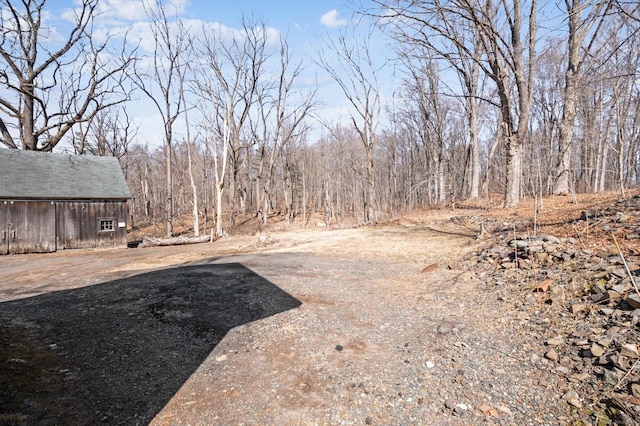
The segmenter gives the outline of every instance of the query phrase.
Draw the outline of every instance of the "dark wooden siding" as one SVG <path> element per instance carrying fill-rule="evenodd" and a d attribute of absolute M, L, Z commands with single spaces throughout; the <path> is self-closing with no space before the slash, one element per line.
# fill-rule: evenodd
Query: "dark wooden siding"
<path fill-rule="evenodd" d="M 0 254 L 14 254 L 34 252 L 52 252 L 56 250 L 55 229 L 55 204 L 50 201 L 0 201 Z"/>
<path fill-rule="evenodd" d="M 127 209 L 127 201 L 62 201 L 0 200 L 0 254 L 13 254 L 43 252 L 53 252 L 59 249 L 112 247 L 126 247 L 127 241 L 126 225 Z M 112 226 L 106 230 L 100 230 L 100 220 L 109 222 Z"/>
<path fill-rule="evenodd" d="M 108 247 L 121 247 L 126 246 L 126 227 L 118 226 L 126 223 L 127 210 L 126 201 L 93 201 L 79 202 L 57 202 L 57 249 Z M 100 231 L 100 220 L 113 221 L 113 231 Z"/>

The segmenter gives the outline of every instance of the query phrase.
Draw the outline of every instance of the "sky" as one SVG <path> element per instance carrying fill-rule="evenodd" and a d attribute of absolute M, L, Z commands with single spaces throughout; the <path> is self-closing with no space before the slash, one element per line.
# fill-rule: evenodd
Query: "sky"
<path fill-rule="evenodd" d="M 262 22 L 273 34 L 286 36 L 292 58 L 292 63 L 302 62 L 304 69 L 303 78 L 307 89 L 318 87 L 317 98 L 318 106 L 315 112 L 320 119 L 331 124 L 338 122 L 350 126 L 350 113 L 353 109 L 336 82 L 312 59 L 327 40 L 338 36 L 340 32 L 352 27 L 355 9 L 359 4 L 374 4 L 369 0 L 161 0 L 173 7 L 175 13 L 168 14 L 188 21 L 196 28 L 199 22 L 232 31 L 240 29 L 242 18 Z M 144 2 L 153 0 L 99 0 L 99 16 L 95 22 L 94 35 L 101 36 L 117 30 L 134 29 L 130 34 L 140 38 L 140 53 L 150 55 L 153 49 L 153 41 L 145 13 Z M 127 103 L 127 112 L 139 127 L 136 142 L 158 146 L 163 145 L 162 120 L 154 105 L 140 93 L 137 100 Z M 383 115 L 379 122 L 385 123 L 384 108 L 394 102 L 394 91 L 399 85 L 400 76 L 394 75 L 394 67 L 389 61 L 394 49 L 378 31 L 374 40 L 368 47 L 378 65 L 386 63 L 379 75 L 380 91 Z M 63 42 L 68 33 L 71 13 L 81 4 L 82 0 L 45 0 L 45 23 L 49 40 Z M 539 32 L 540 40 L 564 26 L 560 2 L 548 0 L 540 18 L 544 22 L 543 31 Z M 454 91 L 459 83 L 456 74 L 449 68 L 443 67 L 441 77 Z M 309 137 L 309 142 L 315 142 L 322 134 L 324 130 L 319 122 L 313 122 L 314 129 Z"/>
<path fill-rule="evenodd" d="M 173 0 L 166 0 L 174 5 L 178 16 L 196 22 L 218 23 L 232 29 L 240 29 L 242 18 L 252 18 L 262 21 L 266 26 L 287 37 L 293 62 L 302 61 L 306 80 L 317 80 L 319 106 L 316 111 L 322 119 L 331 122 L 340 121 L 348 124 L 350 105 L 335 82 L 319 67 L 310 58 L 321 44 L 323 38 L 334 37 L 353 19 L 354 0 Z M 118 27 L 137 26 L 142 29 L 145 16 L 141 0 L 100 0 L 101 16 L 98 22 L 99 31 L 106 31 Z M 139 126 L 137 142 L 162 145 L 162 123 L 159 114 L 154 113 L 152 105 L 143 99 L 128 104 L 128 108 Z M 51 14 L 52 22 L 60 22 L 60 33 L 64 34 L 63 21 L 55 18 L 65 17 L 81 0 L 47 0 L 46 8 Z M 314 129 L 311 133 L 309 139 L 318 139 L 323 132 L 321 124 L 314 123 Z M 149 37 L 142 35 L 142 39 L 150 43 Z"/>

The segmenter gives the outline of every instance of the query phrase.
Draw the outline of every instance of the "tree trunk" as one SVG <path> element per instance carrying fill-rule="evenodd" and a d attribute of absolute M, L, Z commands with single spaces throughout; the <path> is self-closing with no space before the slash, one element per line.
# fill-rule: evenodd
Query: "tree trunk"
<path fill-rule="evenodd" d="M 366 176 L 366 181 L 367 189 L 365 201 L 365 222 L 377 221 L 375 210 L 375 185 L 373 172 L 374 168 L 373 149 L 373 143 L 370 143 L 366 148 L 367 161 Z"/>
<path fill-rule="evenodd" d="M 148 221 L 151 216 L 150 205 L 151 202 L 149 194 L 149 168 L 148 163 L 145 162 L 144 167 L 143 181 L 141 183 L 142 189 L 141 187 L 142 192 L 143 200 L 144 205 L 143 206 L 145 218 L 145 221 Z"/>
<path fill-rule="evenodd" d="M 602 142 L 602 154 L 599 158 L 599 170 L 597 171 L 598 175 L 598 180 L 595 191 L 597 193 L 604 191 L 606 187 L 606 178 L 608 157 L 609 145 L 607 142 L 605 137 Z"/>
<path fill-rule="evenodd" d="M 166 183 L 167 187 L 166 196 L 166 210 L 167 230 L 166 235 L 168 238 L 173 236 L 173 202 L 172 179 L 172 147 L 169 141 L 166 146 Z"/>
<path fill-rule="evenodd" d="M 198 196 L 197 193 L 197 189 L 194 178 L 193 173 L 191 149 L 189 140 L 187 143 L 188 167 L 188 171 L 192 192 L 192 201 L 193 207 L 192 211 L 194 234 L 195 238 L 200 236 L 199 227 Z"/>
<path fill-rule="evenodd" d="M 498 133 L 494 138 L 487 155 L 485 176 L 484 177 L 482 185 L 482 192 L 485 198 L 489 198 L 489 188 L 492 170 L 493 170 L 493 160 L 495 153 L 498 148 L 501 138 Z"/>
<path fill-rule="evenodd" d="M 223 237 L 223 227 L 222 220 L 223 222 L 222 211 L 222 201 L 224 185 L 222 181 L 220 181 L 215 183 L 216 195 L 216 237 Z"/>
<path fill-rule="evenodd" d="M 438 156 L 437 163 L 437 204 L 443 204 L 446 200 L 446 186 L 445 179 L 444 162 L 440 156 Z"/>
<path fill-rule="evenodd" d="M 470 162 L 471 176 L 469 199 L 476 199 L 479 197 L 480 183 L 480 159 L 479 150 L 478 133 L 477 110 L 477 103 L 476 99 L 470 99 L 469 102 L 471 103 L 469 116 L 470 154 L 469 158 Z"/>
<path fill-rule="evenodd" d="M 558 142 L 559 154 L 557 166 L 557 178 L 554 190 L 554 194 L 559 195 L 567 195 L 570 191 L 570 179 L 571 157 L 572 152 L 571 149 L 576 111 L 576 98 L 577 94 L 575 86 L 575 75 L 568 69 L 566 79 L 565 96 L 563 110 L 563 117 L 560 125 L 559 144 Z"/>
<path fill-rule="evenodd" d="M 264 168 L 264 150 L 261 149 L 259 166 L 256 179 L 255 180 L 256 205 L 256 212 L 261 222 L 264 220 L 263 215 L 264 217 L 263 206 L 263 199 L 264 195 L 263 193 L 264 189 L 261 189 L 261 184 L 262 176 Z"/>
<path fill-rule="evenodd" d="M 577 68 L 579 67 L 577 46 L 569 45 L 569 65 L 565 74 L 565 81 L 563 111 L 562 120 L 560 124 L 559 140 L 558 147 L 557 178 L 554 190 L 554 194 L 559 195 L 564 195 L 568 194 L 570 190 L 569 186 L 571 162 L 571 150 L 576 112 L 576 103 L 578 94 L 576 89 L 577 77 Z M 578 17 L 572 17 L 569 19 L 579 19 L 578 13 L 572 13 Z M 573 39 L 570 36 L 570 44 Z"/>
<path fill-rule="evenodd" d="M 506 171 L 505 194 L 504 203 L 505 207 L 516 207 L 519 202 L 522 168 L 522 146 L 516 142 L 516 135 L 510 136 L 506 146 Z"/>
<path fill-rule="evenodd" d="M 302 165 L 302 204 L 303 226 L 306 226 L 307 222 L 307 192 L 306 187 L 305 162 L 303 162 Z"/>
<path fill-rule="evenodd" d="M 618 119 L 617 128 L 617 146 L 618 156 L 617 160 L 618 166 L 618 180 L 620 192 L 622 197 L 625 198 L 625 189 L 624 166 L 624 156 L 625 152 L 624 147 L 624 125 L 621 118 L 622 113 L 619 109 L 617 112 Z"/>
<path fill-rule="evenodd" d="M 292 215 L 293 207 L 293 194 L 291 180 L 285 174 L 284 179 L 284 187 L 283 192 L 285 207 L 285 215 L 286 221 L 289 225 Z"/>
<path fill-rule="evenodd" d="M 22 147 L 26 150 L 37 150 L 37 141 L 34 132 L 34 101 L 33 84 L 22 86 L 22 90 L 24 94 L 23 99 L 24 104 L 22 121 L 24 134 L 22 135 L 24 143 Z"/>
<path fill-rule="evenodd" d="M 265 182 L 263 186 L 263 195 L 262 200 L 263 204 L 262 209 L 262 224 L 265 225 L 267 224 L 269 212 L 270 210 L 270 204 L 269 193 L 270 189 L 269 186 L 265 180 Z"/>
<path fill-rule="evenodd" d="M 567 195 L 570 191 L 570 178 L 571 156 L 571 143 L 567 143 L 567 141 L 563 140 L 563 133 L 564 122 L 560 129 L 560 136 L 558 145 L 559 151 L 559 160 L 557 164 L 557 177 L 553 192 L 555 195 Z M 573 133 L 572 128 L 568 133 Z"/>
<path fill-rule="evenodd" d="M 231 178 L 229 182 L 229 228 L 232 229 L 235 225 L 235 209 L 238 186 L 240 161 L 239 156 L 241 155 L 237 151 L 232 153 L 231 160 L 232 161 L 231 168 Z"/>
<path fill-rule="evenodd" d="M 477 97 L 478 93 L 479 69 L 479 53 L 481 50 L 481 41 L 477 39 L 474 45 L 474 58 L 471 63 L 468 74 L 468 85 L 469 96 L 467 102 L 468 111 L 469 139 L 469 151 L 470 171 L 471 178 L 469 190 L 469 199 L 473 200 L 478 198 L 480 193 L 480 159 L 478 119 L 478 101 Z"/>

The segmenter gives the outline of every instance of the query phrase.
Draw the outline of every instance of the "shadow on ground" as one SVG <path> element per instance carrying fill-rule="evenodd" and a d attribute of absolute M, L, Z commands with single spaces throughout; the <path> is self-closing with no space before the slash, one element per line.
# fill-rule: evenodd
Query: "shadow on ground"
<path fill-rule="evenodd" d="M 270 282 L 239 263 L 188 266 L 157 271 L 79 289 L 55 292 L 35 297 L 0 304 L 0 424 L 148 424 L 211 352 L 231 328 L 300 306 L 300 302 Z"/>

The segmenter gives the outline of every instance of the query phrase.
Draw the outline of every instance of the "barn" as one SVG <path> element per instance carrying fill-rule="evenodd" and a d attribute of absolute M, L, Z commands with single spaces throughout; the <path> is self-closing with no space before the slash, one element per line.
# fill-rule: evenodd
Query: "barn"
<path fill-rule="evenodd" d="M 35 152 L 0 148 L 0 254 L 51 252 L 64 249 L 110 247 L 126 247 L 127 202 L 131 195 L 118 160 L 113 157 L 84 156 Z"/>

